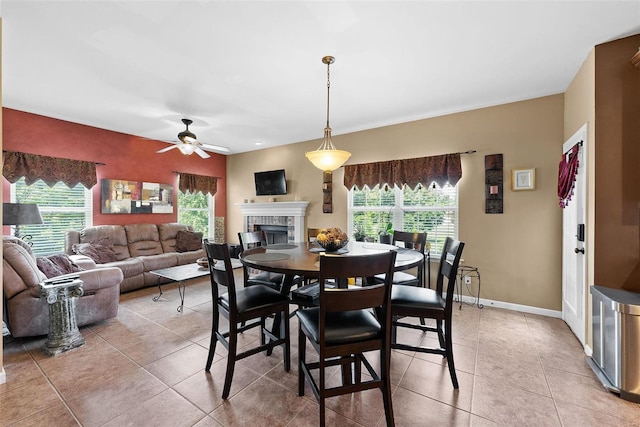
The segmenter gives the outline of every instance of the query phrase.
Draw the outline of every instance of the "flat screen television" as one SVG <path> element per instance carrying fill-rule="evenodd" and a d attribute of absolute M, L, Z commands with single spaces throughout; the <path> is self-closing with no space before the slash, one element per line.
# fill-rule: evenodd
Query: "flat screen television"
<path fill-rule="evenodd" d="M 257 196 L 270 195 L 282 195 L 287 194 L 285 170 L 283 169 L 269 171 L 255 172 L 254 174 L 256 193 Z"/>

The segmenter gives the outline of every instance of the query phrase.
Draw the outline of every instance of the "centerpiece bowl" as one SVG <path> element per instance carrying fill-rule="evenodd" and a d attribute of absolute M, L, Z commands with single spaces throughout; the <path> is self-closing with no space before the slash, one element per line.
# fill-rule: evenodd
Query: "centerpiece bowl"
<path fill-rule="evenodd" d="M 331 227 L 333 228 L 324 229 L 320 231 L 316 237 L 316 241 L 325 251 L 330 252 L 335 252 L 341 249 L 347 245 L 349 241 L 347 236 L 340 228 L 336 227 Z"/>

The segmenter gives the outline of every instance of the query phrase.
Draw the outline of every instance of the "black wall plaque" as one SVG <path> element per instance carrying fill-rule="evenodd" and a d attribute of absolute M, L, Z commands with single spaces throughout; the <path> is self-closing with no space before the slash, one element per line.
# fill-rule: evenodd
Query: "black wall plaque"
<path fill-rule="evenodd" d="M 503 213 L 503 159 L 502 154 L 486 155 L 485 158 L 485 198 L 486 202 L 485 209 L 485 213 L 490 214 L 499 214 Z"/>

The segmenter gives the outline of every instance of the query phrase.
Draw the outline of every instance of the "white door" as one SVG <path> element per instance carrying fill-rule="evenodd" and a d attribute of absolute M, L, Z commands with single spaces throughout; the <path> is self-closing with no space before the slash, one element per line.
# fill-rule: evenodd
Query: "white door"
<path fill-rule="evenodd" d="M 586 266 L 586 225 L 585 221 L 586 199 L 586 164 L 587 126 L 586 124 L 563 144 L 563 153 L 567 153 L 576 144 L 582 142 L 579 152 L 579 166 L 573 196 L 568 204 L 563 210 L 563 274 L 562 313 L 563 319 L 584 346 L 585 340 L 585 322 Z"/>

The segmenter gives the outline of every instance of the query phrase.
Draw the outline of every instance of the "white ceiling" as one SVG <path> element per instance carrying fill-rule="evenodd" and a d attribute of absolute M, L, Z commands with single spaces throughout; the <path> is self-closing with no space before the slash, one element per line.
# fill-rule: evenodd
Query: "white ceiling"
<path fill-rule="evenodd" d="M 640 33 L 640 1 L 323 1 L 58 1 L 2 0 L 0 7 L 3 24 L 2 76 L 3 106 L 11 108 L 153 139 L 172 141 L 183 128 L 181 117 L 194 119 L 191 129 L 201 142 L 229 147 L 233 153 L 321 138 L 326 119 L 326 67 L 320 59 L 327 54 L 337 58 L 331 69 L 331 125 L 334 135 L 487 106 L 564 92 L 594 45 Z"/>

